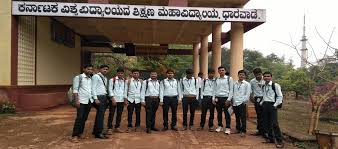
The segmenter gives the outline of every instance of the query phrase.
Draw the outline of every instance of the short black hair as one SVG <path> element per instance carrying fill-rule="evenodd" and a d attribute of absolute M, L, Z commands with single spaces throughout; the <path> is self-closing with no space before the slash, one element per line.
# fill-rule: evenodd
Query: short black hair
<path fill-rule="evenodd" d="M 262 73 L 262 70 L 259 68 L 255 68 L 253 71 L 254 74 L 257 74 Z"/>
<path fill-rule="evenodd" d="M 267 71 L 263 73 L 263 76 L 267 74 L 271 74 L 270 75 L 272 78 L 272 73 L 268 71 Z"/>
<path fill-rule="evenodd" d="M 247 76 L 247 72 L 244 70 L 240 70 L 239 69 L 238 74 L 242 73 L 246 74 L 244 75 Z"/>
<path fill-rule="evenodd" d="M 227 69 L 223 66 L 219 66 L 218 69 L 218 70 L 224 68 L 225 70 Z"/>
<path fill-rule="evenodd" d="M 191 69 L 186 69 L 186 74 L 193 74 L 193 70 Z"/>
<path fill-rule="evenodd" d="M 198 76 L 203 75 L 203 74 L 204 73 L 200 72 L 199 71 Z"/>
<path fill-rule="evenodd" d="M 122 67 L 118 67 L 116 71 L 119 72 L 124 72 L 124 69 Z"/>
<path fill-rule="evenodd" d="M 101 65 L 100 66 L 99 68 L 101 69 L 104 68 L 108 68 L 109 70 L 109 66 L 105 64 Z"/>
<path fill-rule="evenodd" d="M 89 67 L 93 67 L 93 65 L 91 64 L 87 64 L 83 65 L 84 70 L 85 69 Z"/>
<path fill-rule="evenodd" d="M 130 72 L 134 73 L 135 72 L 139 72 L 139 70 L 138 69 L 134 69 Z"/>
<path fill-rule="evenodd" d="M 151 73 L 155 72 L 156 74 L 157 72 L 157 71 L 153 69 L 153 70 L 148 71 Z"/>
<path fill-rule="evenodd" d="M 171 73 L 175 73 L 173 69 L 167 69 L 166 73 L 173 72 Z"/>
<path fill-rule="evenodd" d="M 208 69 L 208 73 L 215 73 L 214 69 L 210 69 L 212 68 Z"/>

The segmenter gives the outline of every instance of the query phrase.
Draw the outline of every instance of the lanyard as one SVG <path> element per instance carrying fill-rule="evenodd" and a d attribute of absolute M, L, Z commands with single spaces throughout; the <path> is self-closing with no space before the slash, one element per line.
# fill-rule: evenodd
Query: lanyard
<path fill-rule="evenodd" d="M 123 80 L 119 79 L 118 82 L 119 89 L 120 91 L 123 83 Z"/>
<path fill-rule="evenodd" d="M 190 88 L 191 84 L 191 80 L 193 79 L 187 79 L 186 81 L 188 85 L 188 88 Z"/>
<path fill-rule="evenodd" d="M 241 82 L 241 84 L 240 82 L 237 88 L 238 92 L 239 90 L 241 87 L 241 85 L 244 83 Z"/>
<path fill-rule="evenodd" d="M 168 82 L 172 89 L 173 87 L 174 89 L 173 83 L 170 82 L 174 82 L 169 80 L 168 81 Z"/>
<path fill-rule="evenodd" d="M 157 89 L 157 81 L 155 81 L 151 80 L 151 82 L 155 90 Z M 154 82 L 155 82 L 155 83 L 154 84 Z"/>
<path fill-rule="evenodd" d="M 208 80 L 208 84 L 211 89 L 212 89 L 212 83 L 211 82 L 215 81 L 213 80 Z"/>
<path fill-rule="evenodd" d="M 136 91 L 138 88 L 139 84 L 137 80 L 134 80 L 134 82 L 133 81 Z M 135 82 L 136 81 L 136 84 Z"/>

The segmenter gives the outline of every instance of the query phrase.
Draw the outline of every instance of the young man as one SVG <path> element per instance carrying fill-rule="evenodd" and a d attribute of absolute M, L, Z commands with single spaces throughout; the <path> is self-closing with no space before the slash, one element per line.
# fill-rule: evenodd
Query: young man
<path fill-rule="evenodd" d="M 268 133 L 266 136 L 268 140 L 268 142 L 272 143 L 276 143 L 276 148 L 280 148 L 284 147 L 283 141 L 282 134 L 279 127 L 277 115 L 278 115 L 277 111 L 279 106 L 282 104 L 283 96 L 282 94 L 280 85 L 276 83 L 272 82 L 272 73 L 270 72 L 264 72 L 263 76 L 265 83 L 263 87 L 263 99 L 260 103 L 263 107 L 263 121 L 264 126 L 262 127 L 266 130 L 264 132 Z"/>
<path fill-rule="evenodd" d="M 147 80 L 143 81 L 142 90 L 141 94 L 142 94 L 141 98 L 141 102 L 146 108 L 146 131 L 147 133 L 151 133 L 151 130 L 155 131 L 159 131 L 155 127 L 156 112 L 158 108 L 160 99 L 159 100 L 160 92 L 160 83 L 158 79 L 157 81 L 157 72 L 155 71 L 151 71 L 150 76 L 151 77 Z"/>
<path fill-rule="evenodd" d="M 251 100 L 254 104 L 255 109 L 257 117 L 257 130 L 259 131 L 252 135 L 254 135 L 258 136 L 264 134 L 262 125 L 263 127 L 262 110 L 263 110 L 261 105 L 260 104 L 263 98 L 263 92 L 262 88 L 265 83 L 263 79 L 262 70 L 259 68 L 255 68 L 253 71 L 255 78 L 253 78 L 250 82 L 251 87 L 252 91 Z"/>
<path fill-rule="evenodd" d="M 90 64 L 83 66 L 83 73 L 73 78 L 73 92 L 75 99 L 75 105 L 77 109 L 77 113 L 73 129 L 72 138 L 73 142 L 78 142 L 79 138 L 80 138 L 84 137 L 82 135 L 85 127 L 85 123 L 88 117 L 91 107 L 91 103 L 95 102 L 94 101 L 92 97 L 92 90 L 91 92 L 92 86 L 92 81 L 91 76 L 93 72 L 93 66 Z M 96 102 L 98 101 L 97 99 Z"/>
<path fill-rule="evenodd" d="M 230 128 L 231 120 L 231 116 L 229 112 L 228 113 L 228 109 L 230 106 L 230 102 L 232 98 L 233 94 L 233 80 L 230 76 L 224 75 L 228 72 L 226 68 L 222 66 L 221 65 L 218 69 L 218 74 L 219 72 L 220 77 L 216 79 L 215 84 L 215 96 L 214 100 L 216 104 L 217 116 L 218 122 L 218 126 L 216 130 L 216 132 L 219 132 L 223 130 L 222 117 L 222 115 L 223 111 L 224 111 L 226 123 L 226 127 L 224 133 L 229 135 L 231 133 Z"/>
<path fill-rule="evenodd" d="M 203 81 L 201 90 L 202 102 L 201 108 L 202 112 L 201 117 L 200 126 L 198 130 L 203 130 L 205 124 L 207 111 L 209 110 L 210 114 L 209 117 L 209 121 L 208 125 L 209 127 L 209 131 L 212 132 L 214 128 L 213 129 L 214 111 L 215 107 L 213 103 L 213 101 L 215 85 L 214 71 L 213 69 L 209 69 L 208 72 L 208 78 L 207 78 Z"/>
<path fill-rule="evenodd" d="M 104 115 L 106 107 L 108 91 L 108 81 L 106 75 L 109 69 L 109 66 L 107 65 L 102 65 L 99 67 L 99 71 L 98 73 L 93 75 L 92 80 L 92 95 L 94 100 L 98 100 L 100 102 L 97 104 L 93 106 L 97 109 L 94 126 L 92 134 L 96 137 L 94 138 L 105 139 L 109 138 L 102 134 L 103 129 L 104 125 Z"/>
<path fill-rule="evenodd" d="M 236 129 L 239 134 L 240 132 L 240 136 L 243 137 L 244 137 L 246 133 L 246 105 L 249 100 L 251 91 L 251 87 L 249 82 L 245 81 L 247 73 L 243 70 L 241 70 L 238 72 L 238 76 L 239 80 L 234 83 L 234 85 L 233 92 L 234 90 L 232 102 L 233 104 L 233 109 L 235 114 L 236 120 Z"/>
<path fill-rule="evenodd" d="M 182 78 L 180 81 L 180 87 L 181 89 L 180 94 L 181 92 L 180 97 L 182 98 L 183 118 L 183 130 L 187 130 L 188 129 L 187 116 L 188 110 L 190 107 L 190 115 L 189 128 L 190 130 L 194 130 L 193 124 L 194 126 L 194 120 L 195 110 L 198 105 L 199 92 L 199 88 L 197 83 L 197 79 L 191 76 L 193 75 L 193 69 L 187 69 L 186 72 L 186 77 Z"/>
<path fill-rule="evenodd" d="M 132 70 L 132 77 L 131 79 L 126 81 L 127 83 L 127 85 L 125 89 L 125 97 L 128 103 L 127 110 L 128 108 L 128 127 L 127 132 L 130 132 L 133 126 L 132 125 L 132 117 L 135 109 L 136 119 L 134 132 L 135 130 L 135 132 L 139 131 L 140 127 L 140 121 L 141 103 L 141 97 L 142 81 L 143 80 L 139 79 L 139 75 L 140 75 L 138 70 Z"/>
<path fill-rule="evenodd" d="M 177 111 L 178 101 L 181 100 L 179 96 L 180 89 L 178 81 L 175 79 L 174 78 L 174 71 L 170 69 L 168 69 L 166 73 L 167 74 L 167 78 L 162 81 L 161 80 L 160 93 L 160 104 L 163 108 L 163 117 L 164 123 L 163 121 L 164 129 L 163 127 L 162 131 L 167 131 L 168 129 L 168 118 L 169 106 L 171 109 L 172 114 L 171 125 L 171 129 L 175 131 L 177 131 L 178 130 L 176 126 L 177 120 Z"/>
<path fill-rule="evenodd" d="M 126 85 L 124 77 L 124 69 L 122 68 L 118 68 L 117 71 L 117 76 L 110 79 L 109 81 L 109 85 L 108 90 L 109 88 L 109 93 L 110 99 L 108 104 L 109 112 L 108 123 L 107 125 L 108 129 L 107 134 L 110 135 L 112 134 L 113 124 L 113 120 L 115 112 L 116 109 L 116 117 L 114 131 L 118 133 L 122 133 L 124 131 L 121 131 L 120 126 L 122 114 L 124 107 L 124 98 Z"/>

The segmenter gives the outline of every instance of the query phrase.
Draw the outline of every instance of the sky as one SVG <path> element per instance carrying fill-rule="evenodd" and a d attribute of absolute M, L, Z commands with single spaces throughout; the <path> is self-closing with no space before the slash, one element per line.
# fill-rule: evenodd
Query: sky
<path fill-rule="evenodd" d="M 326 50 L 326 45 L 317 33 L 315 27 L 322 37 L 328 42 L 333 29 L 334 31 L 331 40 L 331 46 L 338 48 L 338 21 L 337 12 L 338 0 L 250 0 L 244 8 L 249 9 L 266 9 L 266 22 L 244 34 L 244 49 L 248 49 L 257 50 L 263 53 L 265 56 L 274 53 L 279 56 L 284 56 L 287 61 L 291 59 L 296 67 L 300 67 L 300 57 L 295 50 L 278 42 L 283 42 L 289 44 L 294 43 L 292 44 L 298 45 L 299 50 L 301 47 L 300 40 L 303 33 L 303 16 L 306 15 L 306 34 L 309 44 L 307 44 L 309 59 L 310 63 L 316 61 L 315 55 L 318 58 L 322 58 Z M 224 32 L 229 30 L 229 23 L 224 23 L 222 30 Z M 334 50 L 328 50 L 328 54 L 332 55 Z M 230 44 L 228 43 L 222 46 L 230 48 Z"/>

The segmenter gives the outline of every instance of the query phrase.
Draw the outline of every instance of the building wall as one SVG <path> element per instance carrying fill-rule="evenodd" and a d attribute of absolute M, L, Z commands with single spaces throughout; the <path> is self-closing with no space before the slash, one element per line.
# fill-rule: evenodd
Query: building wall
<path fill-rule="evenodd" d="M 0 62 L 1 66 L 0 73 L 0 85 L 10 85 L 11 83 L 11 16 L 11 0 L 1 0 L 0 3 L 0 31 L 1 35 L 0 40 Z"/>
<path fill-rule="evenodd" d="M 80 55 L 81 48 L 80 41 L 80 37 L 76 34 L 75 44 L 75 48 L 69 48 L 63 45 L 51 40 L 51 21 L 49 17 L 37 17 L 37 32 L 36 59 L 37 57 L 36 66 L 36 79 L 37 85 L 60 85 L 71 84 L 72 79 L 76 74 L 80 73 L 81 53 Z"/>

